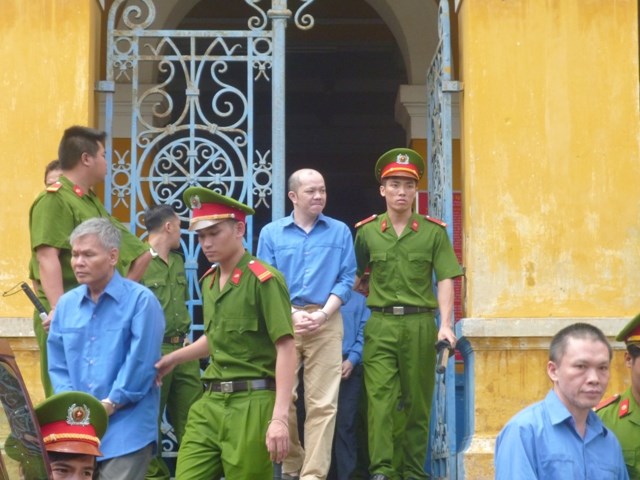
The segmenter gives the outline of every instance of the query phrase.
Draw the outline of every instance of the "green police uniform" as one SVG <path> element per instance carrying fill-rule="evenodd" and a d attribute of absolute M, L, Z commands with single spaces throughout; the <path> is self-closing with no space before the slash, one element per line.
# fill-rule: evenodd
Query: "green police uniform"
<path fill-rule="evenodd" d="M 404 452 L 404 477 L 425 478 L 423 466 L 428 445 L 430 412 L 435 376 L 435 346 L 437 335 L 433 312 L 424 312 L 406 315 L 396 315 L 373 311 L 364 331 L 365 336 L 363 358 L 369 413 L 369 446 L 372 472 L 385 474 L 391 478 L 397 477 L 393 467 L 394 448 L 402 448 Z M 358 228 L 355 243 L 358 276 L 362 276 L 366 268 L 370 268 L 368 307 L 412 306 L 435 310 L 438 304 L 433 292 L 432 273 L 435 272 L 438 281 L 459 276 L 462 272 L 445 229 L 441 225 L 413 213 L 403 233 L 398 238 L 386 213 L 368 220 Z M 406 425 L 403 446 L 394 446 L 390 427 L 397 404 L 399 391 L 404 402 Z"/>
<path fill-rule="evenodd" d="M 169 252 L 168 263 L 152 251 L 153 257 L 140 283 L 151 289 L 161 303 L 165 317 L 166 325 L 162 347 L 162 355 L 168 354 L 182 347 L 184 340 L 191 328 L 191 320 L 185 303 L 189 298 L 183 258 L 179 253 Z M 159 424 L 161 424 L 163 412 L 167 407 L 167 415 L 179 444 L 185 431 L 189 407 L 202 396 L 199 362 L 194 360 L 178 365 L 162 380 Z M 152 460 L 145 479 L 170 479 L 170 471 L 159 453 Z"/>
<path fill-rule="evenodd" d="M 293 335 L 290 313 L 289 293 L 282 275 L 272 267 L 263 264 L 246 252 L 221 292 L 215 270 L 204 277 L 201 285 L 205 327 L 211 361 L 203 375 L 205 383 L 251 379 L 275 379 L 276 350 L 273 344 L 284 335 Z M 266 430 L 271 417 L 275 398 L 274 390 L 260 390 L 231 393 L 206 392 L 191 408 L 187 428 L 180 447 L 176 476 L 181 479 L 217 478 L 224 473 L 227 478 L 250 479 L 272 479 L 272 467 L 265 444 Z"/>
<path fill-rule="evenodd" d="M 637 378 L 637 372 L 633 370 L 638 368 L 637 362 L 640 362 L 640 315 L 638 315 L 625 325 L 616 338 L 617 341 L 624 341 L 627 347 L 628 354 L 631 358 L 632 378 L 632 385 L 621 395 L 616 395 L 602 401 L 596 408 L 596 412 L 606 426 L 615 433 L 621 445 L 626 466 L 631 480 L 640 480 L 640 407 L 633 393 L 635 388 L 637 396 L 639 386 L 634 384 L 634 378 Z"/>
<path fill-rule="evenodd" d="M 616 395 L 601 402 L 596 408 L 596 412 L 607 428 L 613 431 L 618 439 L 621 445 L 626 466 L 629 474 L 630 480 L 640 480 L 640 407 L 634 398 L 630 387 L 621 395 Z"/>
<path fill-rule="evenodd" d="M 30 228 L 32 258 L 36 256 L 36 248 L 46 245 L 60 249 L 60 261 L 62 272 L 63 289 L 66 292 L 78 285 L 70 265 L 71 253 L 69 237 L 74 228 L 84 221 L 96 217 L 109 217 L 121 231 L 122 235 L 118 268 L 121 273 L 125 273 L 132 262 L 148 248 L 120 222 L 108 213 L 93 191 L 84 193 L 62 174 L 58 182 L 46 188 L 36 199 L 31 207 L 29 224 Z M 46 333 L 42 328 L 41 321 L 36 311 L 34 317 L 34 329 L 40 350 L 41 376 L 46 395 L 50 396 L 53 392 L 48 376 L 46 350 Z M 34 264 L 34 278 L 40 282 L 40 288 L 36 293 L 47 310 L 51 308 L 42 288 L 37 260 Z"/>

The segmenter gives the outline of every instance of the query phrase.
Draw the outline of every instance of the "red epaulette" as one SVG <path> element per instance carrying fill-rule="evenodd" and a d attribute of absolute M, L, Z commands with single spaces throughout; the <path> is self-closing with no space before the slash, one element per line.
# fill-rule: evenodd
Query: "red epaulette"
<path fill-rule="evenodd" d="M 215 264 L 202 275 L 199 280 L 199 283 L 203 283 L 202 282 L 205 278 L 206 277 L 212 274 L 213 274 L 211 280 L 211 285 L 213 285 L 213 282 L 215 278 L 215 273 L 218 265 L 216 264 Z"/>
<path fill-rule="evenodd" d="M 58 181 L 48 186 L 47 185 L 46 191 L 54 193 L 58 191 L 63 185 L 62 183 Z"/>
<path fill-rule="evenodd" d="M 627 398 L 620 403 L 618 412 L 619 418 L 622 418 L 630 413 L 629 407 L 630 403 L 629 399 Z"/>
<path fill-rule="evenodd" d="M 616 394 L 612 396 L 605 399 L 601 400 L 601 402 L 594 407 L 594 410 L 597 411 L 616 402 L 620 399 L 620 394 Z M 627 409 L 628 411 L 628 406 Z"/>
<path fill-rule="evenodd" d="M 372 221 L 377 218 L 377 214 L 374 214 L 369 217 L 360 221 L 354 225 L 356 229 L 363 225 L 364 225 Z"/>
<path fill-rule="evenodd" d="M 425 219 L 440 226 L 445 228 L 447 227 L 447 223 L 441 220 L 434 217 L 428 216 L 430 215 L 425 215 Z"/>
<path fill-rule="evenodd" d="M 272 272 L 267 269 L 263 264 L 256 260 L 249 260 L 248 267 L 257 278 L 262 283 L 268 280 L 273 277 Z"/>

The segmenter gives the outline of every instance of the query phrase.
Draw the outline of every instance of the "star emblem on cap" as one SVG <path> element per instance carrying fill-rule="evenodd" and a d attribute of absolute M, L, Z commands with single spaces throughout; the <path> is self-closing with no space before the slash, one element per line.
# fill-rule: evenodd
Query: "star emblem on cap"
<path fill-rule="evenodd" d="M 202 207 L 200 199 L 198 195 L 192 195 L 190 199 L 190 204 L 192 209 L 201 209 Z"/>
<path fill-rule="evenodd" d="M 66 421 L 68 425 L 74 425 L 85 426 L 90 424 L 90 410 L 86 405 L 82 405 L 72 404 L 69 408 L 67 413 L 67 417 Z"/>
<path fill-rule="evenodd" d="M 405 154 L 398 154 L 396 158 L 396 163 L 401 164 L 408 164 L 409 162 L 409 156 Z"/>

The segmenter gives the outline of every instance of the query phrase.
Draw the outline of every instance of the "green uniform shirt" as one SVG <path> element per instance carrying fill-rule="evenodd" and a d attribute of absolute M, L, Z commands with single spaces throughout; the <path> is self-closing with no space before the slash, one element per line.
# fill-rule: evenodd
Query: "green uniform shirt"
<path fill-rule="evenodd" d="M 158 256 L 154 257 L 147 268 L 143 277 L 141 283 L 151 289 L 160 302 L 164 312 L 166 321 L 165 336 L 178 336 L 187 334 L 190 330 L 191 321 L 186 304 L 188 300 L 188 289 L 183 257 L 175 252 L 169 252 L 168 263 Z"/>
<path fill-rule="evenodd" d="M 275 378 L 276 351 L 274 344 L 280 338 L 286 335 L 293 335 L 289 294 L 282 274 L 271 266 L 263 263 L 246 252 L 221 291 L 219 287 L 219 276 L 215 270 L 204 277 L 201 284 L 204 318 L 204 325 L 208 343 L 211 362 L 203 374 L 203 380 L 227 381 L 240 379 Z M 249 269 L 249 262 L 257 262 L 273 276 L 261 282 L 257 275 Z"/>
<path fill-rule="evenodd" d="M 69 237 L 74 228 L 84 221 L 96 217 L 105 217 L 110 219 L 121 232 L 122 236 L 119 258 L 118 269 L 123 275 L 127 272 L 129 265 L 148 248 L 120 222 L 109 214 L 93 191 L 82 194 L 76 193 L 72 182 L 63 175 L 59 179 L 60 187 L 56 190 L 51 189 L 45 190 L 35 199 L 30 211 L 30 229 L 32 256 L 35 256 L 35 251 L 37 247 L 45 245 L 60 249 L 60 259 L 63 281 L 63 288 L 65 292 L 76 286 L 77 282 L 70 265 L 71 253 Z M 40 280 L 39 268 L 36 261 L 34 272 L 34 279 Z"/>
<path fill-rule="evenodd" d="M 607 428 L 613 431 L 621 445 L 630 480 L 640 480 L 640 407 L 631 393 L 631 387 L 612 402 L 601 408 L 597 409 L 597 414 L 601 419 Z"/>
<path fill-rule="evenodd" d="M 358 227 L 355 242 L 355 252 L 357 264 L 357 275 L 362 276 L 366 268 L 370 266 L 369 294 L 367 304 L 374 307 L 387 307 L 397 305 L 437 308 L 438 304 L 432 288 L 432 277 L 434 271 L 438 281 L 462 275 L 462 271 L 454 252 L 445 228 L 430 221 L 415 213 L 411 217 L 402 234 L 398 237 L 386 213 Z"/>

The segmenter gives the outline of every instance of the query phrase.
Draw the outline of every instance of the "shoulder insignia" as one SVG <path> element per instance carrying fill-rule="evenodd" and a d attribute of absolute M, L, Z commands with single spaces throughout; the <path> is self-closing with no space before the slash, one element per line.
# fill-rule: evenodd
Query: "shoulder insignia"
<path fill-rule="evenodd" d="M 425 215 L 425 219 L 442 227 L 447 227 L 447 223 L 441 220 L 434 217 L 428 216 L 430 215 Z"/>
<path fill-rule="evenodd" d="M 625 399 L 620 403 L 618 412 L 619 418 L 622 418 L 630 413 L 629 406 L 630 402 L 628 398 L 626 399 Z"/>
<path fill-rule="evenodd" d="M 242 274 L 242 270 L 238 269 L 240 268 L 235 268 L 231 277 L 231 281 L 234 285 L 238 285 L 240 281 Z"/>
<path fill-rule="evenodd" d="M 381 223 L 381 232 L 383 232 L 384 233 L 388 227 L 388 223 L 386 219 L 384 219 Z"/>
<path fill-rule="evenodd" d="M 274 276 L 263 264 L 258 261 L 254 260 L 249 260 L 248 267 L 257 278 L 262 283 L 268 280 Z"/>
<path fill-rule="evenodd" d="M 202 282 L 207 276 L 211 276 L 210 289 L 213 285 L 213 283 L 215 279 L 215 275 L 217 268 L 217 264 L 215 264 L 202 275 L 199 280 L 199 283 L 203 283 Z"/>
<path fill-rule="evenodd" d="M 63 185 L 62 183 L 58 181 L 48 186 L 47 185 L 46 191 L 54 193 L 58 191 Z"/>
<path fill-rule="evenodd" d="M 594 409 L 596 412 L 601 409 L 610 405 L 620 400 L 620 394 L 616 394 L 612 396 L 602 400 Z"/>
<path fill-rule="evenodd" d="M 415 232 L 419 231 L 418 230 L 419 225 L 417 221 L 415 220 L 413 220 L 411 225 L 411 229 Z"/>
<path fill-rule="evenodd" d="M 377 218 L 377 214 L 374 214 L 369 217 L 360 221 L 354 225 L 356 229 L 363 225 L 364 225 L 372 221 Z"/>

